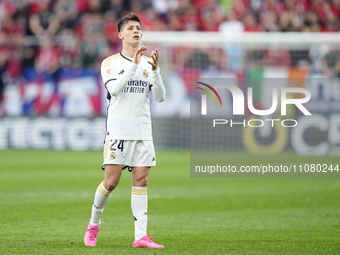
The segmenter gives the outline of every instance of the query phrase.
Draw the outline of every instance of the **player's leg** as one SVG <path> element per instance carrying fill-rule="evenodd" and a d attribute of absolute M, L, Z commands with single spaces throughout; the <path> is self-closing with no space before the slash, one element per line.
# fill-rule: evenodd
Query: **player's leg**
<path fill-rule="evenodd" d="M 95 196 L 94 202 L 92 208 L 91 218 L 84 238 L 84 242 L 86 246 L 96 246 L 97 240 L 97 236 L 99 231 L 99 227 L 101 222 L 100 220 L 103 212 L 106 205 L 110 199 L 112 191 L 115 189 L 119 182 L 122 172 L 122 165 L 105 164 L 105 175 L 104 180 L 98 187 L 96 191 Z"/>
<path fill-rule="evenodd" d="M 132 186 L 131 203 L 132 211 L 134 216 L 135 232 L 135 240 L 132 247 L 139 248 L 164 248 L 164 246 L 157 244 L 153 242 L 151 237 L 147 235 L 147 208 L 148 204 L 147 193 L 147 188 L 148 176 L 150 171 L 150 167 L 144 167 L 133 167 L 131 173 L 132 171 Z"/>
<path fill-rule="evenodd" d="M 105 173 L 104 180 L 98 187 L 96 191 L 93 207 L 92 208 L 92 212 L 90 224 L 95 226 L 99 226 L 100 224 L 100 219 L 104 209 L 109 200 L 111 196 L 112 191 L 115 189 L 119 182 L 122 172 L 122 165 L 118 165 L 106 164 L 105 167 Z"/>
<path fill-rule="evenodd" d="M 115 189 L 119 182 L 122 172 L 122 165 L 106 164 L 105 167 L 105 174 L 103 184 L 104 188 L 110 192 L 111 192 Z"/>
<path fill-rule="evenodd" d="M 147 227 L 147 202 L 148 204 L 147 195 L 147 185 L 148 175 L 150 171 L 150 167 L 133 167 L 131 173 L 132 171 L 132 187 L 131 202 L 131 206 L 134 218 L 135 230 L 135 239 L 137 240 L 141 238 L 146 235 Z"/>

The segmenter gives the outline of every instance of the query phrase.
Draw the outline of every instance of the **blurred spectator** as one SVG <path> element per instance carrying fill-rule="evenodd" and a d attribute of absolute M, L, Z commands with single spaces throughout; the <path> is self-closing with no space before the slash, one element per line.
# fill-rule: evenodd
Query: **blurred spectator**
<path fill-rule="evenodd" d="M 87 36 L 81 43 L 81 62 L 82 66 L 86 68 L 90 67 L 95 68 L 97 64 L 97 62 L 99 58 L 99 50 L 97 46 L 97 44 L 94 38 L 90 36 Z"/>
<path fill-rule="evenodd" d="M 16 5 L 10 0 L 4 0 L 0 1 L 0 21 L 1 21 L 7 17 L 11 16 L 15 13 L 16 9 Z"/>
<path fill-rule="evenodd" d="M 275 0 L 266 0 L 262 2 L 262 3 L 260 11 L 260 17 L 263 28 L 264 31 L 271 32 L 276 32 L 280 31 L 279 17 L 283 14 L 284 10 L 284 6 L 281 1 Z"/>
<path fill-rule="evenodd" d="M 245 56 L 245 62 L 246 62 L 249 69 L 260 69 L 264 66 L 265 58 L 265 51 L 263 50 L 259 47 L 257 50 L 257 48 L 253 49 L 247 49 Z"/>
<path fill-rule="evenodd" d="M 322 0 L 312 0 L 311 3 L 311 4 L 308 9 L 308 11 L 315 13 L 321 23 L 321 24 L 325 24 L 326 15 L 326 11 L 325 8 L 327 4 L 327 2 Z"/>
<path fill-rule="evenodd" d="M 331 0 L 331 9 L 335 17 L 340 17 L 340 0 Z"/>
<path fill-rule="evenodd" d="M 234 0 L 232 6 L 232 12 L 235 19 L 239 20 L 243 20 L 245 17 L 249 12 L 249 5 L 248 1 L 244 0 Z"/>
<path fill-rule="evenodd" d="M 35 64 L 35 60 L 36 54 L 37 49 L 35 47 L 29 46 L 25 46 L 22 50 L 22 64 L 23 68 L 33 68 Z"/>
<path fill-rule="evenodd" d="M 259 12 L 260 8 L 261 8 L 262 0 L 247 0 L 251 3 L 249 5 L 250 11 L 251 13 L 255 13 Z"/>
<path fill-rule="evenodd" d="M 75 1 L 61 0 L 57 0 L 59 1 L 55 1 L 55 3 L 53 7 L 53 11 L 56 15 L 57 20 L 58 19 L 59 23 L 59 27 L 57 31 L 58 34 L 62 33 L 64 29 L 71 29 L 75 26 L 78 19 L 78 14 Z"/>
<path fill-rule="evenodd" d="M 228 57 L 225 53 L 221 48 L 212 47 L 206 49 L 206 53 L 208 54 L 209 59 L 208 63 L 210 63 L 208 67 L 208 68 L 212 69 L 210 68 L 214 69 L 219 72 L 225 72 L 229 70 L 229 66 L 230 66 Z"/>
<path fill-rule="evenodd" d="M 247 32 L 259 32 L 263 30 L 262 25 L 256 21 L 256 19 L 254 15 L 250 13 L 249 13 L 244 17 L 243 21 L 244 27 L 244 31 Z"/>
<path fill-rule="evenodd" d="M 340 59 L 338 59 L 334 67 L 334 76 L 338 78 L 340 78 Z"/>
<path fill-rule="evenodd" d="M 120 40 L 117 35 L 117 24 L 119 20 L 118 15 L 115 11 L 109 10 L 111 11 L 106 12 L 104 16 L 105 24 L 104 33 L 108 44 L 109 50 L 112 54 L 115 52 L 121 51 L 121 44 Z"/>
<path fill-rule="evenodd" d="M 42 0 L 38 2 L 36 2 L 32 5 L 30 10 L 31 14 L 31 15 L 29 19 L 29 27 L 33 34 L 38 37 L 41 36 L 45 35 L 52 36 L 56 33 L 60 25 L 60 21 L 58 18 L 57 14 L 52 11 L 52 4 L 51 0 Z"/>
<path fill-rule="evenodd" d="M 202 49 L 197 49 L 189 58 L 188 64 L 187 67 L 192 68 L 200 69 L 204 69 L 208 67 L 210 64 L 209 58 L 209 54 L 205 51 Z"/>
<path fill-rule="evenodd" d="M 129 10 L 129 1 L 119 0 L 106 0 L 106 2 L 104 5 L 105 11 L 110 11 L 114 12 L 118 20 Z"/>
<path fill-rule="evenodd" d="M 336 17 L 333 12 L 329 4 L 324 4 L 325 16 L 325 18 L 323 26 L 321 30 L 321 32 L 337 32 L 339 26 L 338 22 L 339 22 L 336 18 Z"/>
<path fill-rule="evenodd" d="M 60 57 L 59 52 L 57 47 L 53 46 L 51 40 L 49 36 L 45 34 L 44 36 L 39 37 L 41 46 L 37 54 L 35 66 L 37 73 L 38 94 L 35 101 L 35 113 L 39 115 L 44 115 L 48 113 L 52 105 L 59 100 L 57 95 L 59 79 L 60 63 Z M 52 94 L 47 97 L 45 95 L 48 86 L 46 83 L 49 79 L 52 83 L 53 90 Z"/>
<path fill-rule="evenodd" d="M 201 8 L 200 15 L 200 30 L 203 31 L 218 31 L 219 24 L 224 20 L 224 16 L 223 9 L 218 5 L 217 1 L 213 0 L 209 0 L 204 4 L 206 5 Z"/>
<path fill-rule="evenodd" d="M 321 28 L 321 24 L 319 18 L 316 13 L 311 11 L 307 11 L 306 13 L 305 11 L 304 19 L 305 21 L 303 26 L 302 29 L 303 32 L 320 32 Z"/>
<path fill-rule="evenodd" d="M 104 28 L 105 30 L 104 21 L 101 15 L 97 13 L 86 13 L 88 14 L 83 14 L 82 19 L 82 24 L 80 32 L 82 37 L 81 45 L 80 46 L 81 62 L 83 67 L 88 67 L 97 68 L 99 64 L 99 60 L 104 56 L 108 54 L 109 47 L 107 42 L 104 36 Z"/>
<path fill-rule="evenodd" d="M 261 9 L 260 11 L 262 15 L 267 15 L 265 14 L 271 13 L 275 15 L 276 17 L 280 17 L 283 14 L 284 10 L 284 5 L 281 1 L 277 0 L 263 0 L 262 2 Z"/>
<path fill-rule="evenodd" d="M 336 18 L 332 12 L 331 12 L 327 15 L 326 20 L 326 22 L 322 29 L 321 28 L 321 32 L 338 32 L 339 22 Z"/>
<path fill-rule="evenodd" d="M 177 12 L 172 10 L 168 12 L 167 17 L 168 29 L 174 31 L 180 31 L 182 29 L 182 25 L 178 14 L 177 13 Z"/>
<path fill-rule="evenodd" d="M 62 68 L 68 69 L 71 68 L 80 68 L 81 66 L 80 54 L 79 47 L 80 42 L 79 38 L 77 38 L 73 30 L 69 29 L 64 29 L 61 35 L 62 36 L 66 38 L 68 38 L 63 42 L 59 48 L 60 62 L 61 69 Z"/>
<path fill-rule="evenodd" d="M 233 17 L 233 15 L 230 15 L 229 19 L 226 20 L 220 23 L 218 29 L 219 31 L 229 35 L 233 35 L 243 33 L 245 30 L 244 24 Z"/>
<path fill-rule="evenodd" d="M 1 40 L 1 44 L 3 47 L 3 54 L 10 56 L 6 61 L 5 66 L 5 70 L 6 76 L 9 82 L 15 81 L 21 77 L 21 63 L 22 51 L 24 44 L 24 30 L 21 26 L 17 20 L 10 16 L 6 16 L 3 21 L 1 31 L 2 38 Z"/>
<path fill-rule="evenodd" d="M 263 31 L 270 32 L 279 32 L 280 30 L 280 28 L 278 20 L 278 16 L 275 12 L 271 11 L 272 12 L 266 12 L 262 14 L 261 15 L 261 22 L 263 27 Z"/>
<path fill-rule="evenodd" d="M 41 46 L 37 53 L 35 67 L 38 73 L 44 73 L 55 74 L 58 70 L 60 68 L 60 64 L 59 60 L 60 60 L 59 52 L 57 48 L 58 47 L 53 46 L 50 37 L 47 35 L 43 35 L 45 36 L 40 37 L 40 44 Z"/>
<path fill-rule="evenodd" d="M 144 4 L 146 5 L 143 5 L 143 1 L 135 0 L 131 0 L 131 11 L 135 13 L 139 16 L 140 19 L 142 24 L 142 28 L 144 31 L 148 31 L 152 30 L 153 24 L 151 19 L 146 15 L 144 11 L 150 5 Z"/>
<path fill-rule="evenodd" d="M 229 61 L 228 62 L 228 69 L 231 70 L 236 70 L 241 68 L 243 63 L 242 63 L 245 50 L 244 51 L 244 46 L 235 44 L 229 44 L 224 47 L 225 54 L 227 55 L 226 58 L 227 59 L 225 62 Z"/>
<path fill-rule="evenodd" d="M 310 47 L 309 54 L 309 58 L 310 56 L 312 66 L 311 67 L 311 71 L 315 73 L 321 73 L 322 71 L 326 71 L 326 74 L 328 71 L 326 67 L 325 69 L 325 64 L 324 60 L 326 55 L 329 54 L 330 50 L 330 49 L 329 45 L 325 44 L 320 44 L 322 45 L 313 45 Z"/>
<path fill-rule="evenodd" d="M 325 74 L 329 77 L 339 77 L 340 73 L 340 68 L 339 70 L 340 64 L 340 51 L 338 50 L 329 50 L 329 51 L 324 57 L 322 61 L 322 70 L 324 74 Z"/>
<path fill-rule="evenodd" d="M 89 7 L 88 11 L 92 13 L 103 13 L 104 9 L 103 8 L 103 1 L 101 0 L 88 0 L 88 9 Z"/>
<path fill-rule="evenodd" d="M 285 3 L 286 9 L 282 14 L 280 18 L 280 20 L 281 30 L 287 32 L 293 32 L 300 31 L 302 26 L 302 20 L 303 16 L 299 16 L 298 10 L 297 12 L 296 0 L 285 0 Z"/>
<path fill-rule="evenodd" d="M 9 53 L 6 49 L 2 48 L 0 48 L 0 115 L 4 115 L 5 114 L 3 106 L 4 96 L 3 98 L 4 93 L 5 85 L 4 75 L 6 71 L 6 64 L 8 60 L 9 54 Z"/>
<path fill-rule="evenodd" d="M 154 31 L 163 31 L 167 30 L 167 25 L 165 21 L 158 15 L 153 7 L 151 5 L 147 7 L 144 12 L 146 17 L 148 17 L 148 21 L 152 22 L 151 23 L 151 30 Z M 143 27 L 142 29 L 144 29 Z"/>
<path fill-rule="evenodd" d="M 89 0 L 75 0 L 76 2 L 76 8 L 78 13 L 82 13 L 90 11 L 89 10 Z"/>
<path fill-rule="evenodd" d="M 78 13 L 87 13 L 89 12 L 94 13 L 103 13 L 105 10 L 105 1 L 101 0 L 74 0 L 75 2 L 75 7 Z M 74 1 L 70 1 L 68 2 L 72 2 Z"/>
<path fill-rule="evenodd" d="M 179 3 L 179 7 L 177 11 L 177 13 L 180 19 L 181 25 L 182 23 L 183 30 L 188 31 L 198 31 L 199 29 L 199 14 L 197 9 L 196 6 L 194 6 L 190 0 L 180 0 Z"/>
<path fill-rule="evenodd" d="M 11 47 L 17 47 L 19 50 L 24 44 L 25 35 L 24 33 L 24 29 L 18 21 L 14 20 L 14 18 L 10 16 L 6 16 L 8 17 L 5 17 L 2 23 L 1 33 L 5 36 L 4 37 L 5 41 L 3 43 Z"/>
<path fill-rule="evenodd" d="M 178 0 L 151 0 L 153 7 L 157 13 L 164 17 L 168 15 L 169 15 L 169 13 L 177 9 L 178 7 Z"/>
<path fill-rule="evenodd" d="M 265 60 L 265 64 L 268 66 L 282 66 L 289 67 L 291 64 L 291 59 L 289 51 L 281 47 L 280 48 L 274 47 L 271 48 L 266 51 Z"/>

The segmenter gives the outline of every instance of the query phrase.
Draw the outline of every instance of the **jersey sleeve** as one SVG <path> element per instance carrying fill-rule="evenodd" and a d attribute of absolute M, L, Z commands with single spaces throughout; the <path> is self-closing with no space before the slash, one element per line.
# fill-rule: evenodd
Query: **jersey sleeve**
<path fill-rule="evenodd" d="M 110 60 L 108 64 L 104 60 L 101 67 L 101 73 L 103 81 L 104 84 L 110 95 L 115 96 L 116 96 L 121 93 L 123 89 L 128 83 L 128 81 L 132 78 L 136 71 L 139 65 L 132 62 L 128 65 L 128 66 L 124 73 L 118 77 L 117 73 L 114 69 L 115 65 L 114 66 L 115 61 L 114 59 Z"/>
<path fill-rule="evenodd" d="M 154 97 L 157 102 L 161 102 L 164 101 L 165 97 L 165 92 L 166 94 L 165 88 L 163 83 L 162 78 L 160 74 L 160 70 L 159 65 L 158 68 L 156 70 L 152 70 L 151 73 L 150 90 L 151 88 Z"/>
<path fill-rule="evenodd" d="M 117 74 L 116 74 L 113 66 L 109 60 L 108 58 L 104 60 L 101 65 L 101 74 L 104 85 L 106 88 L 107 83 L 113 80 L 116 80 L 117 78 Z"/>

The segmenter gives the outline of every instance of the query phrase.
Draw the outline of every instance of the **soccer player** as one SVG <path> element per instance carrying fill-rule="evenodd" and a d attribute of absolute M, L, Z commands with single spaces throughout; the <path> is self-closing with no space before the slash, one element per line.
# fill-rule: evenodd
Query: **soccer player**
<path fill-rule="evenodd" d="M 105 170 L 104 181 L 97 187 L 91 217 L 84 239 L 85 246 L 96 246 L 100 223 L 102 213 L 120 179 L 123 169 L 128 167 L 132 175 L 132 184 L 131 205 L 134 218 L 135 232 L 134 248 L 164 248 L 164 246 L 155 243 L 147 232 L 147 183 L 150 167 L 156 165 L 156 161 L 152 135 L 150 108 L 150 91 L 157 102 L 162 102 L 165 97 L 165 90 L 158 65 L 159 53 L 156 48 L 151 54 L 151 59 L 142 55 L 149 48 L 145 46 L 138 47 L 142 39 L 141 22 L 137 14 L 131 13 L 119 21 L 117 25 L 118 35 L 122 42 L 123 47 L 122 51 L 105 59 L 101 66 L 101 73 L 104 84 L 108 92 L 107 97 L 109 101 L 107 113 L 107 127 L 103 154 L 104 158 L 103 169 Z"/>

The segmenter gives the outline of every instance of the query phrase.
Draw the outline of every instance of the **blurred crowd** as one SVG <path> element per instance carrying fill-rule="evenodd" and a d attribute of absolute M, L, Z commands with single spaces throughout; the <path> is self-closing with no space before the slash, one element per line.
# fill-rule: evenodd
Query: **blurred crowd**
<path fill-rule="evenodd" d="M 232 6 L 232 15 L 235 20 L 243 21 L 245 31 L 265 31 L 269 32 L 274 31 L 278 32 L 282 31 L 291 32 L 338 32 L 340 28 L 339 24 L 340 20 L 340 0 L 334 0 L 268 0 L 264 1 L 258 0 L 234 0 Z"/>
<path fill-rule="evenodd" d="M 134 12 L 140 16 L 144 30 L 163 31 L 228 31 L 251 32 L 267 31 L 335 32 L 339 31 L 340 0 L 193 0 L 46 0 L 0 0 L 0 74 L 2 78 L 0 82 L 0 96 L 4 86 L 4 80 L 18 78 L 24 68 L 34 68 L 39 73 L 47 72 L 57 77 L 57 72 L 62 68 L 98 68 L 98 62 L 109 54 L 120 51 L 121 44 L 117 36 L 116 25 L 119 19 L 129 12 Z M 277 56 L 288 59 L 289 55 Z M 6 71 L 6 77 L 2 76 Z"/>
<path fill-rule="evenodd" d="M 143 31 L 218 31 L 231 34 L 249 32 L 338 32 L 340 28 L 340 0 L 0 0 L 0 115 L 5 89 L 15 85 L 22 96 L 27 94 L 34 98 L 32 91 L 24 91 L 29 80 L 34 79 L 41 90 L 45 81 L 50 80 L 53 85 L 53 95 L 57 93 L 60 79 L 68 70 L 94 70 L 98 72 L 101 61 L 108 56 L 121 50 L 121 43 L 117 35 L 116 24 L 120 18 L 130 12 L 136 13 L 141 18 Z M 241 72 L 245 75 L 258 76 L 257 70 L 267 66 L 296 68 L 305 70 L 305 73 L 318 72 L 325 74 L 329 77 L 340 77 L 340 51 L 325 45 L 316 45 L 309 49 L 296 50 L 281 48 L 246 48 L 241 45 L 212 45 L 208 48 L 174 46 L 167 49 L 167 61 L 170 66 L 168 69 L 179 75 L 188 88 L 191 78 L 224 74 Z M 39 98 L 35 99 L 36 109 L 48 109 L 56 97 L 52 97 L 42 108 L 42 92 L 38 92 Z M 36 110 L 36 114 L 44 114 L 47 110 Z M 168 73 L 163 69 L 164 76 Z"/>

